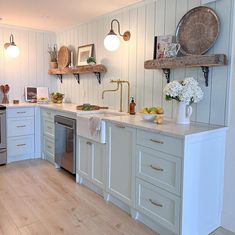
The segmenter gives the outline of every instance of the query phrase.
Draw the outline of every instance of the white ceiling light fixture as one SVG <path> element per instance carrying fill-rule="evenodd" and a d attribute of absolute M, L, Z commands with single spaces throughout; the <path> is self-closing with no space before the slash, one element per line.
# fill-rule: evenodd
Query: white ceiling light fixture
<path fill-rule="evenodd" d="M 109 33 L 107 35 L 104 40 L 104 44 L 105 48 L 109 51 L 115 51 L 119 48 L 120 44 L 120 41 L 116 33 L 114 32 L 113 27 L 113 23 L 116 22 L 117 22 L 118 26 L 118 34 L 122 37 L 124 41 L 129 41 L 131 35 L 130 31 L 127 31 L 122 34 L 120 32 L 120 24 L 118 20 L 117 19 L 113 19 L 111 22 L 111 29 Z"/>
<path fill-rule="evenodd" d="M 10 36 L 10 43 L 5 43 L 4 45 L 4 49 L 5 47 L 8 56 L 14 58 L 18 57 L 20 52 L 19 48 L 16 45 L 14 41 L 14 37 L 12 33 Z"/>

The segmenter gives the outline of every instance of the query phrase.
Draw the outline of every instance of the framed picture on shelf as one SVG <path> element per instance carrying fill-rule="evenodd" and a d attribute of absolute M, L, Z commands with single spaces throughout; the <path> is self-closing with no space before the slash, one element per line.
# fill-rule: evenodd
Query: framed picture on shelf
<path fill-rule="evenodd" d="M 164 54 L 166 47 L 169 43 L 173 43 L 175 40 L 175 36 L 171 35 L 168 35 L 164 36 L 155 36 L 154 41 L 154 48 L 153 59 L 157 59 L 164 58 Z"/>
<path fill-rule="evenodd" d="M 78 51 L 77 66 L 87 65 L 87 61 L 88 57 L 89 57 L 93 56 L 94 46 L 94 44 L 88 44 L 90 45 L 86 45 L 78 47 Z"/>
<path fill-rule="evenodd" d="M 37 88 L 35 87 L 25 87 L 25 98 L 26 102 L 36 102 L 37 100 Z"/>

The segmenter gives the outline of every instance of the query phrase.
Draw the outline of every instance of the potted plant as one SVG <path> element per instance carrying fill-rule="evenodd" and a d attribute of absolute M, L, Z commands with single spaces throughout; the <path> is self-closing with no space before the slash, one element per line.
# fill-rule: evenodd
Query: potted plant
<path fill-rule="evenodd" d="M 95 57 L 92 56 L 87 58 L 87 62 L 89 65 L 93 65 L 96 64 L 96 60 Z"/>
<path fill-rule="evenodd" d="M 166 100 L 170 101 L 170 100 L 174 99 L 174 100 L 178 101 L 177 114 L 176 119 L 176 123 L 181 124 L 190 124 L 190 118 L 192 114 L 192 109 L 191 104 L 196 103 L 197 103 L 202 100 L 203 96 L 203 92 L 198 83 L 194 78 L 190 77 L 191 78 L 186 78 L 182 81 L 181 82 L 175 81 L 168 83 L 165 87 L 163 91 L 165 95 Z"/>
<path fill-rule="evenodd" d="M 50 46 L 48 46 L 48 52 L 50 56 L 50 68 L 53 69 L 58 68 L 57 57 L 57 46 L 58 45 L 54 44 L 53 48 Z"/>

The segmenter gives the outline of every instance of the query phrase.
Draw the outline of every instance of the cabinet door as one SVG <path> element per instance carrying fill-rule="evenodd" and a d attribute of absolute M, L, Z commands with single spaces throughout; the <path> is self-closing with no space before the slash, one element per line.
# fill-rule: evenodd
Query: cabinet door
<path fill-rule="evenodd" d="M 90 171 L 89 166 L 91 161 L 90 158 L 92 154 L 93 148 L 93 146 L 91 142 L 84 138 L 78 138 L 78 158 L 77 169 L 79 174 L 88 179 L 90 178 Z"/>
<path fill-rule="evenodd" d="M 91 160 L 91 178 L 93 183 L 102 188 L 104 187 L 104 160 L 105 152 L 104 150 L 105 146 L 106 145 L 93 142 L 92 144 L 93 146 Z"/>
<path fill-rule="evenodd" d="M 135 133 L 136 133 L 135 129 L 130 128 L 122 125 L 116 124 L 108 124 L 108 182 L 107 189 L 109 193 L 114 195 L 125 203 L 131 206 L 132 200 L 133 191 L 132 178 L 132 163 L 134 156 L 134 149 Z"/>

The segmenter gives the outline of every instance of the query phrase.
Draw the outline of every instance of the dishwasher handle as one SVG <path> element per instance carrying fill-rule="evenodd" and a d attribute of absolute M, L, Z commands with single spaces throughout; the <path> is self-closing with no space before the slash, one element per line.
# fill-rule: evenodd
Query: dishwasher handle
<path fill-rule="evenodd" d="M 72 130 L 76 129 L 75 128 L 62 123 L 56 122 L 55 123 L 55 124 L 69 129 Z"/>

